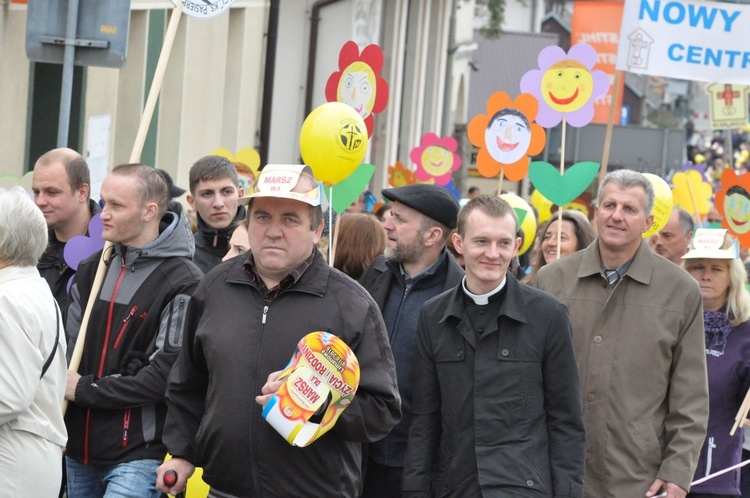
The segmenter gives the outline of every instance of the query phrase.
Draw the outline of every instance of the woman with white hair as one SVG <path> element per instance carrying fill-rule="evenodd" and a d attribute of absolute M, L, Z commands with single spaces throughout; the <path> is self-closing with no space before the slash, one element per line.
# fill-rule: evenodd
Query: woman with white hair
<path fill-rule="evenodd" d="M 10 190 L 0 189 L 0 497 L 58 497 L 62 478 L 62 450 L 68 440 L 61 409 L 66 382 L 65 342 L 61 317 L 49 287 L 36 268 L 36 264 L 46 248 L 48 240 L 47 228 L 43 215 L 23 189 L 17 187 Z"/>
<path fill-rule="evenodd" d="M 747 275 L 743 262 L 739 259 L 733 240 L 725 229 L 697 229 L 689 252 L 683 256 L 684 267 L 699 283 L 703 299 L 706 357 L 709 391 L 709 419 L 706 439 L 700 455 L 695 475 L 695 480 L 740 463 L 742 448 L 742 430 L 737 430 L 733 437 L 729 434 L 738 411 L 750 384 L 750 297 L 746 291 Z M 713 478 L 693 487 L 687 497 L 698 498 L 740 496 L 740 469 Z"/>

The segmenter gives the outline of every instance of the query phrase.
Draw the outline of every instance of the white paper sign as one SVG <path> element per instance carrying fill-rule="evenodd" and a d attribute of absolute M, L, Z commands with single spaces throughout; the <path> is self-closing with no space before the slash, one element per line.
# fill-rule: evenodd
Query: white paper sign
<path fill-rule="evenodd" d="M 217 16 L 229 8 L 234 0 L 182 0 L 183 6 L 183 14 L 193 17 L 200 18 L 209 18 Z M 177 0 L 171 0 L 172 5 L 176 5 Z"/>
<path fill-rule="evenodd" d="M 729 3 L 694 0 L 626 0 L 624 8 L 616 66 L 618 70 L 698 81 L 746 84 L 750 83 L 750 6 Z"/>

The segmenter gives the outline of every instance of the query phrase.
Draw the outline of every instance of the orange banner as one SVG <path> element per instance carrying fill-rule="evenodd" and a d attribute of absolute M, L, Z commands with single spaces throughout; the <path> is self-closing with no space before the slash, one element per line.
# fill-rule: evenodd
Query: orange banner
<path fill-rule="evenodd" d="M 598 56 L 598 61 L 594 68 L 604 71 L 610 77 L 610 83 L 613 82 L 624 3 L 620 1 L 584 1 L 578 0 L 574 4 L 571 26 L 571 46 L 581 42 L 588 43 L 596 49 Z M 595 113 L 592 123 L 607 124 L 610 106 L 612 99 L 613 86 L 611 86 L 606 96 L 594 102 Z M 614 123 L 619 125 L 625 76 L 621 76 L 615 107 Z"/>

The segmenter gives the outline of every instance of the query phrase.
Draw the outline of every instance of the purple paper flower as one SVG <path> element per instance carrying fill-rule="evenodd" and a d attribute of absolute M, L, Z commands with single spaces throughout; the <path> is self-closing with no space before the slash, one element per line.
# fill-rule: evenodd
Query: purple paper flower
<path fill-rule="evenodd" d="M 690 170 L 694 170 L 699 172 L 703 180 L 707 182 L 706 171 L 706 165 L 701 163 L 695 164 L 689 161 L 682 165 L 681 171 L 686 172 Z"/>
<path fill-rule="evenodd" d="M 70 268 L 77 270 L 80 262 L 95 253 L 103 249 L 105 241 L 102 237 L 103 225 L 100 217 L 102 213 L 97 213 L 92 217 L 88 226 L 88 236 L 76 236 L 72 238 L 66 243 L 63 255 L 65 261 Z M 72 276 L 67 285 L 69 292 L 72 281 Z"/>
<path fill-rule="evenodd" d="M 549 46 L 542 50 L 538 57 L 538 69 L 531 70 L 524 74 L 520 83 L 521 92 L 533 94 L 539 100 L 539 112 L 535 121 L 545 128 L 555 127 L 564 117 L 572 127 L 581 127 L 591 122 L 594 115 L 593 101 L 606 95 L 610 84 L 608 76 L 602 70 L 592 70 L 597 61 L 597 51 L 589 44 L 579 43 L 572 47 L 567 54 L 559 46 Z"/>

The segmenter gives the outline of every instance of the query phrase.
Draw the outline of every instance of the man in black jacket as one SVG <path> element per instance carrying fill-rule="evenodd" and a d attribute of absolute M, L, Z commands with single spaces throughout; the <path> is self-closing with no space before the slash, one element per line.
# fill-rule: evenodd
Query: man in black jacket
<path fill-rule="evenodd" d="M 197 220 L 197 230 L 194 235 L 195 243 L 194 262 L 205 274 L 220 263 L 228 251 L 232 232 L 245 216 L 245 208 L 237 203 L 240 196 L 244 194 L 239 189 L 239 181 L 235 165 L 225 157 L 210 155 L 197 160 L 189 170 L 189 193 L 186 200 L 196 212 Z"/>
<path fill-rule="evenodd" d="M 466 275 L 462 284 L 426 303 L 419 318 L 411 423 L 403 479 L 403 496 L 488 497 L 583 497 L 583 474 L 585 447 L 582 405 L 569 321 L 565 305 L 556 298 L 518 282 L 507 270 L 522 241 L 517 235 L 518 218 L 510 205 L 496 197 L 480 196 L 468 202 L 458 215 L 458 229 L 452 240 L 457 251 L 464 256 Z"/>
<path fill-rule="evenodd" d="M 37 266 L 41 275 L 47 282 L 65 317 L 69 301 L 67 289 L 75 270 L 67 265 L 64 259 L 64 249 L 67 242 L 75 236 L 88 235 L 88 226 L 93 215 L 100 211 L 99 206 L 90 199 L 90 173 L 87 163 L 81 155 L 69 148 L 58 148 L 44 154 L 36 161 L 32 181 L 32 186 L 35 202 L 44 215 L 49 231 L 49 244 Z"/>
<path fill-rule="evenodd" d="M 423 304 L 429 299 L 458 284 L 463 276 L 463 270 L 448 253 L 445 244 L 451 231 L 456 225 L 458 202 L 449 191 L 436 185 L 415 184 L 402 187 L 383 190 L 383 196 L 392 202 L 392 209 L 382 222 L 388 237 L 385 255 L 376 259 L 360 278 L 360 283 L 368 290 L 380 307 L 387 329 L 396 364 L 399 390 L 402 402 L 402 420 L 386 438 L 369 445 L 364 497 L 399 497 L 412 396 L 412 377 L 418 316 Z"/>
<path fill-rule="evenodd" d="M 182 491 L 195 466 L 203 466 L 203 478 L 211 487 L 211 496 L 226 498 L 276 496 L 291 497 L 330 496 L 356 498 L 362 486 L 361 443 L 383 438 L 401 417 L 394 364 L 383 321 L 375 302 L 359 284 L 327 264 L 315 247 L 324 227 L 320 204 L 323 193 L 307 166 L 268 165 L 261 173 L 247 200 L 250 252 L 220 264 L 206 276 L 193 295 L 188 311 L 183 349 L 169 379 L 167 390 L 168 413 L 164 439 L 173 458 L 159 468 L 160 490 L 174 494 Z M 356 396 L 329 432 L 305 447 L 293 447 L 262 416 L 262 408 L 283 383 L 277 379 L 304 336 L 315 331 L 327 331 L 343 340 L 357 356 L 361 372 Z M 162 484 L 165 471 L 176 470 L 179 480 L 172 486 Z"/>
<path fill-rule="evenodd" d="M 193 249 L 190 230 L 183 217 L 166 209 L 168 197 L 166 183 L 152 167 L 140 163 L 117 166 L 104 180 L 101 192 L 105 204 L 102 212 L 103 238 L 115 245 L 106 249 L 107 268 L 101 287 L 95 291 L 93 286 L 102 251 L 81 263 L 71 289 L 71 303 L 66 325 L 70 338 L 77 339 L 87 301 L 94 299 L 79 369 L 75 372 L 69 371 L 65 396 L 71 403 L 64 417 L 69 436 L 66 455 L 69 498 L 95 498 L 112 495 L 157 498 L 162 495 L 155 489 L 156 470 L 167 453 L 161 437 L 166 413 L 164 397 L 168 373 L 178 354 L 183 334 L 182 329 L 190 296 L 203 275 L 191 260 Z"/>

